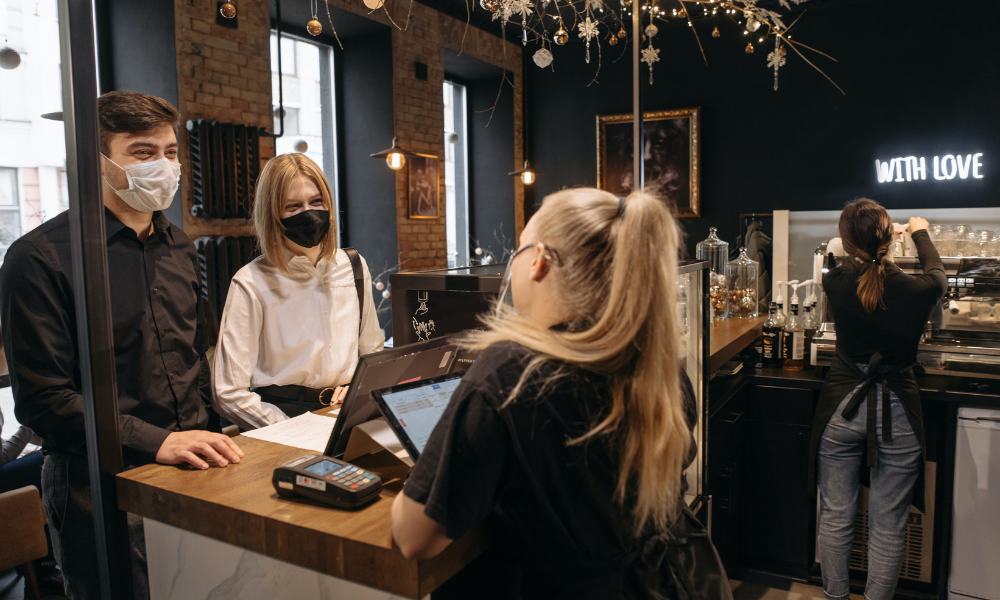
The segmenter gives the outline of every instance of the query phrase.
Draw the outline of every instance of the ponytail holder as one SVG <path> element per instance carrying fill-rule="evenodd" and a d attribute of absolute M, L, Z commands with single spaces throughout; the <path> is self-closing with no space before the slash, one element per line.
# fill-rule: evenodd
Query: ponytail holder
<path fill-rule="evenodd" d="M 616 217 L 617 219 L 623 216 L 625 209 L 626 196 L 620 196 L 618 200 L 618 211 Z"/>

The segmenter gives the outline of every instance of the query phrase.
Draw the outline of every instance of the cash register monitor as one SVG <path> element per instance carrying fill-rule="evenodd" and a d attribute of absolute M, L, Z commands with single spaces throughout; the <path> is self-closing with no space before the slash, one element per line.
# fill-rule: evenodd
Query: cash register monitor
<path fill-rule="evenodd" d="M 416 382 L 393 386 L 385 389 L 372 391 L 371 396 L 388 423 L 414 461 L 419 458 L 433 430 L 447 406 L 452 395 L 461 382 L 462 374 L 458 373 Z"/>
<path fill-rule="evenodd" d="M 360 358 L 326 448 L 324 454 L 331 457 L 340 457 L 345 452 L 352 428 L 380 416 L 379 408 L 370 399 L 370 391 L 402 383 L 422 380 L 447 374 L 459 367 L 463 372 L 468 366 L 457 366 L 460 361 L 455 360 L 460 351 L 446 336 L 365 355 Z"/>

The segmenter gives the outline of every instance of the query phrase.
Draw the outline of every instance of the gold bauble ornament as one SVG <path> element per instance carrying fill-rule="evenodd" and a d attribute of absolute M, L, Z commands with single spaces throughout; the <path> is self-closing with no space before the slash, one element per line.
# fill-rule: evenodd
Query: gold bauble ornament
<path fill-rule="evenodd" d="M 747 48 L 746 46 L 745 50 L 747 54 L 751 54 L 754 52 L 754 48 L 752 45 L 752 43 L 748 43 Z"/>
<path fill-rule="evenodd" d="M 608 41 L 609 45 L 614 46 L 618 43 L 618 39 L 615 35 L 611 35 Z"/>
<path fill-rule="evenodd" d="M 712 32 L 712 36 L 716 38 L 720 37 L 721 33 L 717 26 L 715 27 Z"/>
<path fill-rule="evenodd" d="M 620 0 L 621 5 L 626 8 L 629 8 L 632 4 L 632 0 Z"/>
<path fill-rule="evenodd" d="M 560 27 L 560 29 L 556 31 L 553 37 L 554 40 L 557 45 L 564 45 L 567 43 L 569 36 L 567 31 Z"/>
<path fill-rule="evenodd" d="M 224 17 L 228 19 L 235 18 L 237 11 L 235 5 L 230 2 L 224 2 L 220 7 L 220 14 Z"/>
<path fill-rule="evenodd" d="M 677 12 L 677 17 L 683 18 L 687 16 L 686 10 L 683 8 Z"/>
<path fill-rule="evenodd" d="M 490 12 L 496 12 L 500 9 L 501 5 L 500 0 L 480 0 L 480 6 L 484 9 Z"/>
<path fill-rule="evenodd" d="M 781 56 L 785 56 L 787 54 L 787 50 L 783 47 L 779 47 L 778 50 L 778 51 Z"/>
<path fill-rule="evenodd" d="M 306 28 L 309 34 L 313 36 L 318 36 L 322 31 L 322 23 L 315 17 L 307 23 Z"/>
<path fill-rule="evenodd" d="M 626 37 L 627 33 L 625 29 L 621 28 L 618 33 L 616 37 L 624 39 Z"/>

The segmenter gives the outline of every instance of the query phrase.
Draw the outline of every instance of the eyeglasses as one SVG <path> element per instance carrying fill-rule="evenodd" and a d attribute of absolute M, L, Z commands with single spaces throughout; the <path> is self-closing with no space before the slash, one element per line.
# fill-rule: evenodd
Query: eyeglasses
<path fill-rule="evenodd" d="M 510 255 L 507 262 L 503 278 L 503 282 L 495 311 L 496 316 L 500 316 L 505 308 L 513 308 L 512 296 L 510 287 L 511 275 L 511 266 L 515 258 L 520 254 L 528 249 L 537 247 L 538 243 L 530 243 L 523 246 Z M 542 243 L 545 253 L 543 255 L 546 260 L 552 260 L 558 267 L 562 267 L 563 263 L 556 249 Z"/>

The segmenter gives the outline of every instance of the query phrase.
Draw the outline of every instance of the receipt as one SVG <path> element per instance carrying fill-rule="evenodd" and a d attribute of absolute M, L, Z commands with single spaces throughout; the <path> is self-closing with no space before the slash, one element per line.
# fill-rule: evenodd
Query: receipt
<path fill-rule="evenodd" d="M 332 432 L 336 419 L 329 416 L 325 416 L 312 413 L 307 413 L 261 428 L 242 433 L 243 436 L 261 440 L 309 450 L 320 453 L 324 452 Z"/>

